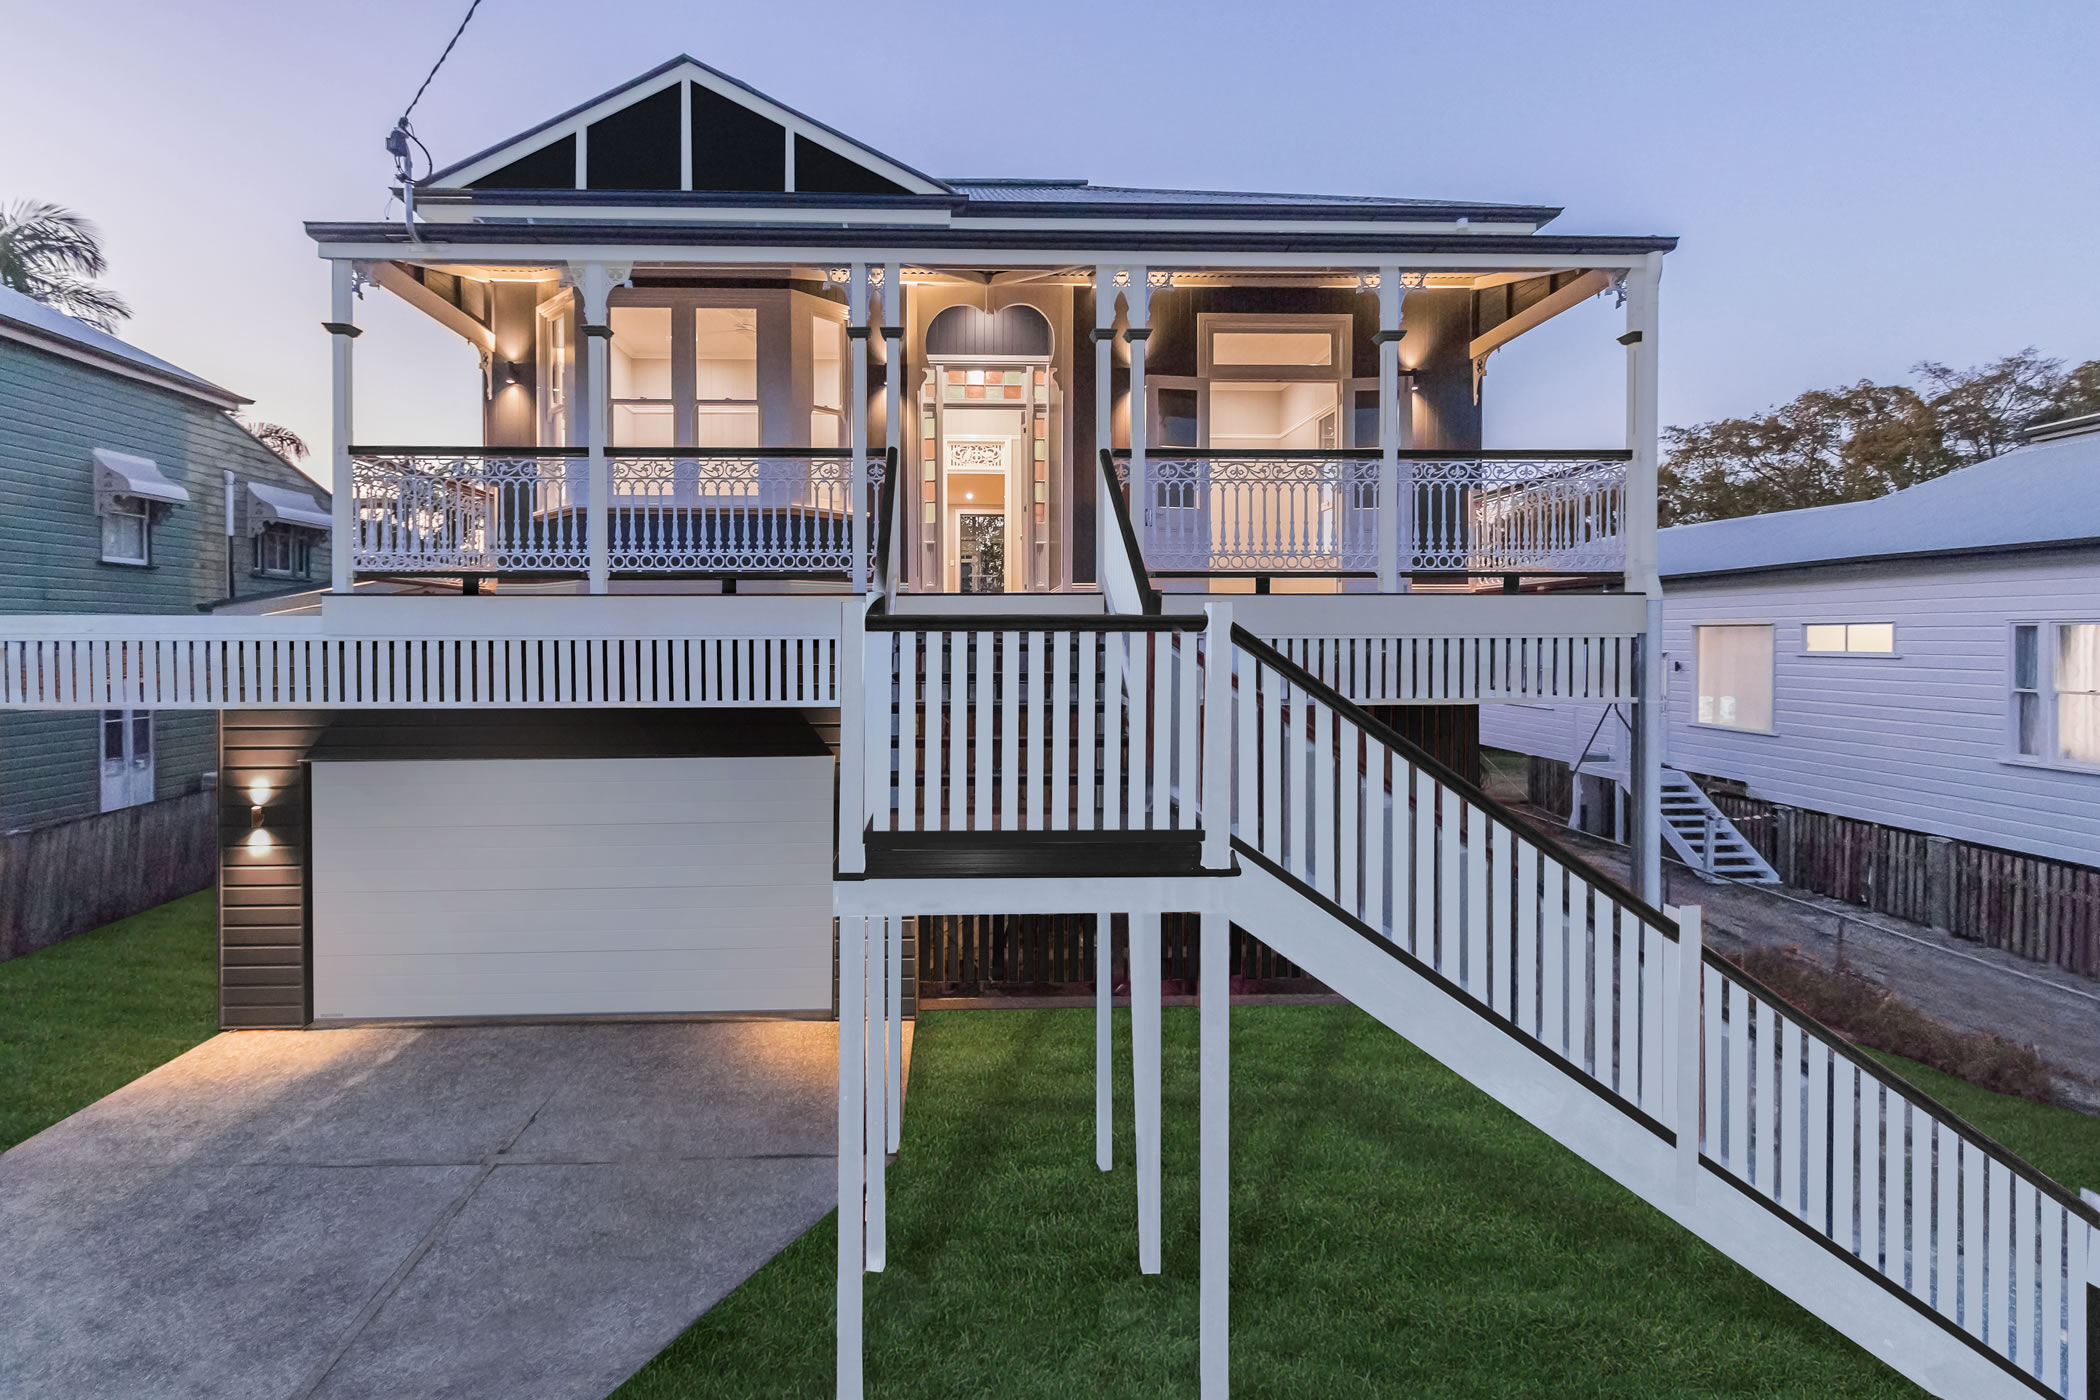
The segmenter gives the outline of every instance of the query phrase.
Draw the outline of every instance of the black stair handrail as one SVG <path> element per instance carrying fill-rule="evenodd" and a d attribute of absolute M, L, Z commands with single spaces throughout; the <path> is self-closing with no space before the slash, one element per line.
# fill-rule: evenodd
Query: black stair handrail
<path fill-rule="evenodd" d="M 1161 610 L 1161 595 L 1152 583 L 1132 521 L 1131 510 L 1114 470 L 1112 449 L 1103 448 L 1099 454 L 1100 479 L 1099 490 L 1112 513 L 1138 588 L 1144 614 L 1157 615 Z M 1106 560 L 1097 561 L 1097 576 L 1103 572 Z"/>

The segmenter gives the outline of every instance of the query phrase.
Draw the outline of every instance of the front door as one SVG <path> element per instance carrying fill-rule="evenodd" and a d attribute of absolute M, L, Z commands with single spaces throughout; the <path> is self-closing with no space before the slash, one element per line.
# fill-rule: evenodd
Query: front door
<path fill-rule="evenodd" d="M 152 715 L 150 711 L 114 709 L 101 712 L 100 731 L 100 806 L 103 812 L 150 802 L 154 799 L 154 764 Z"/>

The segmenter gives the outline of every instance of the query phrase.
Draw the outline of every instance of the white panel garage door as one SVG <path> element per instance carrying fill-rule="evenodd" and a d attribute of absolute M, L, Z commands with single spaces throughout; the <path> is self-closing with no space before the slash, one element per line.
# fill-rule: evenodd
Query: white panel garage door
<path fill-rule="evenodd" d="M 312 782 L 313 997 L 315 1018 L 821 1010 L 831 1005 L 832 761 L 829 757 L 316 762 Z"/>

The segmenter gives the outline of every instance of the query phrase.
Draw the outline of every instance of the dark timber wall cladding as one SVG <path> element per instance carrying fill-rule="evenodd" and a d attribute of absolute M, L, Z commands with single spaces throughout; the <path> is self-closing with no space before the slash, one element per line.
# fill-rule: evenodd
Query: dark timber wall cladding
<path fill-rule="evenodd" d="M 983 995 L 1071 995 L 1091 993 L 1095 980 L 1098 916 L 1082 914 L 923 916 L 915 920 L 918 950 L 916 976 L 909 988 L 928 998 Z M 1312 978 L 1236 925 L 1231 929 L 1230 957 L 1234 991 L 1317 990 Z M 1160 980 L 1167 994 L 1194 994 L 1199 970 L 1200 922 L 1196 915 L 1171 913 L 1162 916 Z M 1115 915 L 1111 981 L 1119 993 L 1132 986 L 1127 916 Z"/>
<path fill-rule="evenodd" d="M 1372 705 L 1364 707 L 1378 720 L 1393 729 L 1474 786 L 1481 785 L 1480 734 L 1480 714 L 1478 705 Z"/>
<path fill-rule="evenodd" d="M 220 1023 L 225 1029 L 302 1027 L 310 1020 L 305 876 L 308 813 L 304 758 L 331 718 L 326 711 L 226 711 L 221 724 L 219 827 L 221 840 L 220 924 L 221 928 Z M 251 788 L 260 779 L 271 786 L 261 829 L 251 825 Z"/>

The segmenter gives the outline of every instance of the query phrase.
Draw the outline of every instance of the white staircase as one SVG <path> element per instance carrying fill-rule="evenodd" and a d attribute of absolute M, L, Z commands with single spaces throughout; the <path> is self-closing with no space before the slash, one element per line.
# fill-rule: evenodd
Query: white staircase
<path fill-rule="evenodd" d="M 1780 883 L 1775 870 L 1710 798 L 1687 774 L 1667 766 L 1661 769 L 1660 797 L 1664 839 L 1676 856 L 1703 879 L 1768 884 Z"/>

